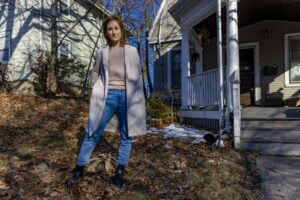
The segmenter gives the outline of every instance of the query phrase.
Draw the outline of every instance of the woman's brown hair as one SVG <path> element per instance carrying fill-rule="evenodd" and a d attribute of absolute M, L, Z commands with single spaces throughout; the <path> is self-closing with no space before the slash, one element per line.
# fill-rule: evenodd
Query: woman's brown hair
<path fill-rule="evenodd" d="M 109 47 L 111 42 L 107 34 L 107 26 L 109 22 L 113 21 L 117 21 L 121 29 L 121 35 L 120 46 L 124 47 L 124 46 L 126 42 L 126 34 L 124 26 L 124 24 L 121 18 L 115 15 L 111 15 L 113 16 L 110 16 L 106 18 L 105 19 L 102 25 L 103 31 L 104 31 L 104 35 L 106 40 L 109 45 Z"/>

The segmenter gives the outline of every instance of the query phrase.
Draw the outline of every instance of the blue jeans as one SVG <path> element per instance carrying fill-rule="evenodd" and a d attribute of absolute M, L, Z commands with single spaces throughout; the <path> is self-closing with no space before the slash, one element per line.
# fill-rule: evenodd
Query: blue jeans
<path fill-rule="evenodd" d="M 132 138 L 128 136 L 127 117 L 126 93 L 126 90 L 109 89 L 107 95 L 106 102 L 102 118 L 99 126 L 96 132 L 91 136 L 86 133 L 81 146 L 78 156 L 77 160 L 76 165 L 83 166 L 89 163 L 91 155 L 95 147 L 98 142 L 104 131 L 105 127 L 114 114 L 117 113 L 119 118 L 119 124 L 120 140 L 118 156 L 118 165 L 128 165 L 129 160 L 132 147 Z"/>

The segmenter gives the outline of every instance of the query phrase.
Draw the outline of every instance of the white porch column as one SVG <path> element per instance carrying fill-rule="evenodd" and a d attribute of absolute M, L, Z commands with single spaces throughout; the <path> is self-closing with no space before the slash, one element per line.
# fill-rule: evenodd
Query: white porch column
<path fill-rule="evenodd" d="M 187 78 L 190 74 L 190 61 L 189 56 L 190 58 L 189 51 L 189 29 L 182 29 L 182 34 L 181 53 L 181 62 L 182 60 L 181 67 L 181 96 L 182 102 L 181 109 L 187 109 L 188 107 L 188 95 L 189 97 L 188 82 Z"/>
<path fill-rule="evenodd" d="M 241 118 L 240 103 L 240 86 L 239 63 L 239 48 L 238 25 L 238 11 L 237 13 L 238 5 L 238 0 L 226 0 L 227 6 L 227 103 L 230 112 L 233 112 L 234 120 L 233 126 L 234 134 L 234 140 L 235 148 L 240 148 L 240 122 Z"/>
<path fill-rule="evenodd" d="M 229 107 L 229 111 L 231 112 L 233 111 L 232 96 L 232 82 L 234 79 L 234 72 L 239 69 L 239 48 L 238 27 L 238 21 L 237 4 L 239 0 L 226 0 L 227 6 L 227 106 Z M 239 77 L 239 75 L 235 77 Z"/>

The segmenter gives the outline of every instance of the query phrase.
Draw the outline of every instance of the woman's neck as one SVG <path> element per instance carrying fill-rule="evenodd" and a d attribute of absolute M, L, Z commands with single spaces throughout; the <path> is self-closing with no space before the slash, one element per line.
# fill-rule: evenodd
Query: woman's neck
<path fill-rule="evenodd" d="M 112 42 L 108 45 L 111 47 L 121 47 L 120 41 L 114 43 Z"/>

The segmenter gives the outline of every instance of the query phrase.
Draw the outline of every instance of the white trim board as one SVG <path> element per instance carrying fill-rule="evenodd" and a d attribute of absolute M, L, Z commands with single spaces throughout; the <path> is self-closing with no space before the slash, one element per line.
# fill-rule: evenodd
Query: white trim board
<path fill-rule="evenodd" d="M 216 1 L 208 0 L 201 0 L 203 1 L 199 1 L 190 11 L 185 13 L 181 18 L 180 20 L 181 22 L 180 26 L 184 29 L 190 29 L 194 26 L 202 21 L 211 15 L 216 12 L 217 4 L 217 2 Z"/>
<path fill-rule="evenodd" d="M 289 66 L 289 49 L 288 38 L 292 36 L 300 36 L 300 33 L 294 33 L 290 34 L 285 34 L 284 37 L 284 62 L 285 76 L 284 74 L 285 80 L 285 86 L 288 87 L 299 87 L 300 85 L 300 83 L 290 83 L 290 79 L 289 72 L 290 74 L 289 69 L 290 71 Z"/>

